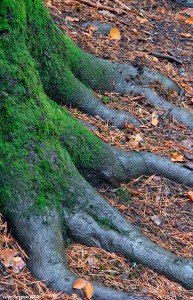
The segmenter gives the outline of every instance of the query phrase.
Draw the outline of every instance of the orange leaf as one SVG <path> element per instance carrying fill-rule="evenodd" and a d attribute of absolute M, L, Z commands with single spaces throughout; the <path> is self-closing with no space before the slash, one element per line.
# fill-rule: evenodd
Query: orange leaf
<path fill-rule="evenodd" d="M 94 291 L 94 289 L 92 285 L 88 282 L 87 281 L 83 289 L 85 297 L 88 299 L 91 299 L 93 295 Z"/>
<path fill-rule="evenodd" d="M 165 7 L 161 7 L 159 10 L 161 14 L 165 14 Z"/>
<path fill-rule="evenodd" d="M 87 282 L 86 280 L 80 278 L 74 283 L 73 288 L 79 289 L 83 289 L 85 285 Z"/>
<path fill-rule="evenodd" d="M 179 162 L 185 161 L 184 160 L 184 159 L 183 155 L 178 154 L 180 153 L 174 152 L 171 154 L 171 161 L 176 162 L 174 161 Z"/>
<path fill-rule="evenodd" d="M 6 267 L 8 267 L 12 265 L 12 260 L 14 256 L 15 256 L 17 252 L 16 250 L 7 248 L 8 249 L 4 249 L 0 251 L 0 256 L 4 261 L 5 268 Z"/>
<path fill-rule="evenodd" d="M 110 31 L 110 38 L 114 40 L 120 40 L 121 39 L 121 35 L 119 29 L 117 28 L 112 28 Z"/>
<path fill-rule="evenodd" d="M 193 200 L 193 191 L 189 191 L 188 194 L 189 197 L 192 202 Z"/>
<path fill-rule="evenodd" d="M 127 210 L 127 207 L 125 205 L 121 205 L 120 207 L 119 205 L 119 210 L 123 211 Z"/>
<path fill-rule="evenodd" d="M 138 35 L 138 33 L 137 29 L 133 28 L 131 31 L 133 32 L 131 33 L 135 33 L 133 34 Z"/>
<path fill-rule="evenodd" d="M 151 124 L 156 127 L 157 126 L 159 122 L 157 114 L 154 112 L 153 112 L 151 116 Z"/>
<path fill-rule="evenodd" d="M 133 131 L 139 132 L 139 129 L 134 126 L 135 125 L 129 124 L 126 120 L 125 124 L 124 124 L 126 129 L 129 129 Z"/>
<path fill-rule="evenodd" d="M 191 34 L 189 33 L 182 33 L 184 32 L 180 33 L 180 36 L 188 38 L 192 37 L 191 36 Z"/>
<path fill-rule="evenodd" d="M 190 17 L 186 19 L 185 23 L 190 24 L 192 25 L 193 23 L 193 17 Z"/>

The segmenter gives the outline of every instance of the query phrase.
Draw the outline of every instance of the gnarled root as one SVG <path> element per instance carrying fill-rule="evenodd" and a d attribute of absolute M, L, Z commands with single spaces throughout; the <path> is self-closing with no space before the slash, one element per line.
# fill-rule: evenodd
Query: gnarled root
<path fill-rule="evenodd" d="M 61 223 L 61 216 L 56 208 L 51 209 L 49 208 L 44 215 L 29 214 L 30 208 L 29 206 L 30 198 L 27 205 L 23 202 L 13 207 L 8 216 L 9 224 L 13 229 L 13 232 L 22 246 L 27 252 L 30 258 L 27 264 L 29 269 L 36 278 L 46 281 L 47 286 L 59 291 L 64 291 L 68 294 L 76 293 L 83 296 L 82 290 L 77 290 L 73 289 L 73 285 L 77 279 L 77 276 L 70 271 L 68 267 L 68 261 L 65 250 L 64 243 L 66 237 L 66 230 L 65 225 Z M 92 299 L 97 300 L 152 300 L 148 297 L 142 296 L 135 296 L 132 294 L 114 290 L 94 283 L 91 283 L 95 290 Z"/>
<path fill-rule="evenodd" d="M 134 226 L 130 224 L 112 207 L 100 196 L 95 191 L 88 183 L 83 180 L 76 180 L 76 190 L 74 185 L 70 190 L 73 195 L 78 190 L 78 194 L 76 198 L 76 204 L 69 214 L 65 208 L 65 202 L 64 205 L 64 218 L 70 233 L 76 241 L 91 246 L 101 247 L 111 252 L 115 252 L 120 254 L 127 258 L 143 264 L 151 268 L 157 272 L 164 275 L 170 279 L 179 283 L 187 289 L 193 289 L 193 261 L 181 258 L 158 246 L 146 237 Z M 178 169 L 178 176 L 181 169 L 183 173 L 184 168 Z M 191 182 L 191 186 L 193 186 L 193 182 Z"/>

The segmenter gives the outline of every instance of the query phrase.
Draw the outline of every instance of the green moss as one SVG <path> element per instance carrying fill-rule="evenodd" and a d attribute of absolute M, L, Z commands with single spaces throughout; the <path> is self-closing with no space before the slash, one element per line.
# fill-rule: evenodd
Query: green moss
<path fill-rule="evenodd" d="M 126 188 L 122 187 L 116 189 L 116 194 L 122 202 L 128 202 L 132 201 L 132 195 L 128 192 Z"/>
<path fill-rule="evenodd" d="M 91 168 L 105 155 L 101 141 L 88 131 L 69 114 L 46 96 L 45 91 L 50 95 L 58 94 L 58 101 L 65 95 L 69 96 L 73 87 L 73 82 L 70 86 L 72 74 L 70 70 L 71 60 L 78 61 L 78 52 L 82 53 L 68 38 L 64 37 L 54 24 L 40 0 L 23 0 L 19 1 L 3 0 L 0 9 L 0 30 L 6 31 L 6 35 L 0 33 L 0 153 L 0 168 L 2 173 L 0 177 L 0 205 L 2 209 L 14 204 L 17 200 L 30 198 L 33 205 L 42 210 L 47 205 L 59 205 L 68 191 L 69 180 L 75 175 L 80 176 L 73 163 L 79 168 Z M 73 206 L 75 199 L 68 199 L 67 207 Z M 72 55 L 69 59 L 68 56 L 72 51 Z"/>
<path fill-rule="evenodd" d="M 120 231 L 116 226 L 110 219 L 106 218 L 102 218 L 100 217 L 92 211 L 89 211 L 89 214 L 96 222 L 98 224 L 103 228 L 108 230 L 112 230 L 116 231 L 120 233 Z"/>

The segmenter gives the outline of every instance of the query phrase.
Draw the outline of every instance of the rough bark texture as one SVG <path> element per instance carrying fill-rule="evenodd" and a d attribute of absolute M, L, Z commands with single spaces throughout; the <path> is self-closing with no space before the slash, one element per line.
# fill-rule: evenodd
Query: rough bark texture
<path fill-rule="evenodd" d="M 97 246 L 123 255 L 127 258 L 144 264 L 189 289 L 193 289 L 193 261 L 178 257 L 150 241 L 139 230 L 129 223 L 90 186 L 105 181 L 114 186 L 140 176 L 157 174 L 186 185 L 193 187 L 193 173 L 159 156 L 143 152 L 125 152 L 106 145 L 91 133 L 55 102 L 76 106 L 89 113 L 99 115 L 122 129 L 126 120 L 137 125 L 141 124 L 126 112 L 120 112 L 108 108 L 95 97 L 89 88 L 127 92 L 136 92 L 136 86 L 142 85 L 141 91 L 152 99 L 150 91 L 144 88 L 143 84 L 158 81 L 180 93 L 179 87 L 170 80 L 161 75 L 149 70 L 139 70 L 129 65 L 112 63 L 96 58 L 82 51 L 56 27 L 40 0 L 2 0 L 0 10 L 0 171 L 0 206 L 18 240 L 29 255 L 28 267 L 37 278 L 46 280 L 48 285 L 58 290 L 65 290 L 68 294 L 73 292 L 72 286 L 77 277 L 68 270 L 67 261 L 64 249 L 65 241 L 68 236 L 84 244 Z M 137 297 L 93 284 L 95 289 L 93 299 L 149 299 L 145 296 Z M 193 119 L 191 114 L 181 108 L 180 114 L 185 116 L 182 120 L 192 129 Z"/>

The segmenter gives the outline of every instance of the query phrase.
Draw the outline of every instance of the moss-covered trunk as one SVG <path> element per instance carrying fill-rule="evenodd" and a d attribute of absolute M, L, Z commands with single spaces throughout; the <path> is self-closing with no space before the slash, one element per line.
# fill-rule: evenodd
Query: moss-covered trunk
<path fill-rule="evenodd" d="M 112 186 L 142 175 L 156 173 L 182 183 L 193 186 L 192 172 L 182 168 L 152 154 L 135 152 L 127 153 L 110 147 L 98 139 L 55 102 L 75 105 L 86 110 L 100 113 L 117 124 L 123 124 L 126 119 L 131 117 L 126 113 L 118 113 L 111 109 L 106 109 L 88 88 L 114 89 L 115 81 L 118 89 L 123 85 L 118 76 L 128 70 L 131 75 L 136 73 L 135 68 L 123 66 L 117 72 L 117 65 L 95 58 L 81 50 L 55 26 L 41 0 L 2 0 L 0 7 L 0 169 L 0 206 L 10 223 L 19 241 L 29 254 L 30 258 L 28 265 L 36 277 L 47 280 L 48 284 L 57 289 L 71 293 L 75 276 L 68 270 L 64 247 L 66 236 L 69 235 L 79 242 L 102 247 L 110 251 L 115 251 L 146 265 L 189 288 L 193 287 L 192 275 L 193 267 L 190 261 L 179 258 L 154 244 L 141 234 L 136 228 L 125 221 L 120 214 L 101 198 L 84 178 L 93 184 L 107 180 Z M 130 296 L 94 285 L 95 289 L 94 299 L 135 299 Z"/>

